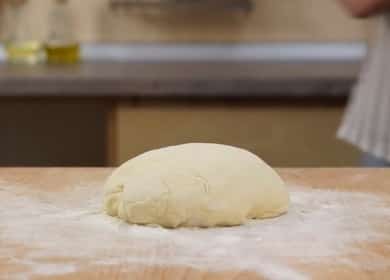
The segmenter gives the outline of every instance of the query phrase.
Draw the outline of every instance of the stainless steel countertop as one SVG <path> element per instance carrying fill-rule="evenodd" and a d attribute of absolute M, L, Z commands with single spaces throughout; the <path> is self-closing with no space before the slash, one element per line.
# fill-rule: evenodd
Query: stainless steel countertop
<path fill-rule="evenodd" d="M 165 44 L 155 45 L 141 44 L 123 45 L 115 44 L 83 45 L 82 52 L 84 60 L 79 65 L 65 66 L 37 65 L 32 66 L 12 65 L 5 63 L 4 52 L 0 51 L 0 96 L 79 96 L 83 97 L 112 96 L 223 96 L 245 95 L 254 96 L 310 96 L 322 94 L 328 96 L 345 95 L 355 81 L 367 48 L 363 43 L 345 43 L 269 44 Z"/>

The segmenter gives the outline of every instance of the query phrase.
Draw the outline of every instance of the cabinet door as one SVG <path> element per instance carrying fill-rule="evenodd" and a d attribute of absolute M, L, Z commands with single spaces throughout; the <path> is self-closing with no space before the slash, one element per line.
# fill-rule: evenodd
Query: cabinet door
<path fill-rule="evenodd" d="M 336 138 L 336 133 L 344 108 L 337 106 L 332 107 L 310 106 L 263 106 L 249 105 L 243 106 L 237 105 L 205 105 L 163 104 L 132 106 L 131 104 L 121 104 L 115 112 L 111 130 L 113 142 L 111 152 L 112 163 L 119 164 L 139 154 L 148 150 L 165 146 L 191 142 L 212 142 L 233 145 L 248 149 L 257 154 L 269 163 L 275 166 L 333 166 L 356 165 L 359 154 L 356 150 Z"/>
<path fill-rule="evenodd" d="M 105 136 L 105 118 L 107 107 L 105 102 L 90 100 L 81 102 L 79 98 L 73 99 L 57 99 L 53 98 L 45 99 L 17 98 L 19 99 L 2 99 L 0 103 L 0 166 L 104 166 L 106 162 L 104 150 L 106 145 Z"/>

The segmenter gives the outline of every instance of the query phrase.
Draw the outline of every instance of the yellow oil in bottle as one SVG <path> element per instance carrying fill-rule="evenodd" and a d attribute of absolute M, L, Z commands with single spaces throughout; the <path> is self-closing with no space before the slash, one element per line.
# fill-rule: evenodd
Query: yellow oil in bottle
<path fill-rule="evenodd" d="M 11 63 L 23 63 L 34 64 L 40 62 L 44 59 L 44 55 L 43 48 L 41 42 L 32 40 L 30 41 L 25 41 L 9 42 L 5 44 L 5 47 L 8 61 Z"/>
<path fill-rule="evenodd" d="M 71 64 L 79 62 L 80 58 L 80 49 L 79 44 L 75 43 L 73 44 L 47 44 L 45 48 L 46 49 L 47 63 L 62 64 Z"/>

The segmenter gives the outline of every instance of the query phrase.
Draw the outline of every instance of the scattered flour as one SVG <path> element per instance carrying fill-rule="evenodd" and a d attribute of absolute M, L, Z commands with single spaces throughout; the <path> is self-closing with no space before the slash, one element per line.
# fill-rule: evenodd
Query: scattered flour
<path fill-rule="evenodd" d="M 22 244 L 31 249 L 17 256 L 12 246 L 0 246 L 0 258 L 5 256 L 8 264 L 21 264 L 27 267 L 26 271 L 10 274 L 4 279 L 26 279 L 28 275 L 60 275 L 77 271 L 79 260 L 88 265 L 111 265 L 127 263 L 134 263 L 148 265 L 184 265 L 206 270 L 225 270 L 231 268 L 255 271 L 267 279 L 290 279 L 294 280 L 309 279 L 309 276 L 289 265 L 293 261 L 303 263 L 329 263 L 336 262 L 351 266 L 362 265 L 353 262 L 346 256 L 363 254 L 360 244 L 368 242 L 390 241 L 389 232 L 390 228 L 376 228 L 376 224 L 390 225 L 389 197 L 385 198 L 366 193 L 341 192 L 295 187 L 291 187 L 291 208 L 286 215 L 274 219 L 251 221 L 243 226 L 224 228 L 196 229 L 178 229 L 172 230 L 156 227 L 146 227 L 126 224 L 103 213 L 101 209 L 103 193 L 98 183 L 70 188 L 62 193 L 38 192 L 30 189 L 26 186 L 11 186 L 0 181 L 0 199 L 3 209 L 0 213 L 0 244 Z M 389 261 L 374 254 L 366 264 L 368 269 L 386 266 Z M 64 259 L 67 261 L 52 261 Z"/>

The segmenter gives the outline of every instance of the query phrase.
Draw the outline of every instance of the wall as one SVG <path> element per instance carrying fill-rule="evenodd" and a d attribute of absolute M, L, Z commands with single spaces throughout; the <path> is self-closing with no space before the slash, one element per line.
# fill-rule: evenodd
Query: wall
<path fill-rule="evenodd" d="M 233 15 L 215 11 L 208 13 L 173 13 L 157 16 L 147 15 L 135 12 L 114 11 L 109 4 L 109 0 L 71 0 L 70 3 L 73 11 L 75 27 L 81 40 L 87 42 L 142 42 L 161 41 L 165 42 L 188 41 L 245 41 L 249 42 L 270 41 L 348 41 L 365 40 L 367 32 L 366 23 L 351 19 L 345 14 L 335 0 L 331 1 L 317 0 L 255 0 L 256 8 L 250 15 L 246 16 Z M 25 18 L 37 31 L 39 37 L 44 38 L 46 33 L 48 12 L 53 1 L 49 0 L 29 0 L 29 18 Z M 8 28 L 8 24 L 2 23 L 2 38 Z"/>

